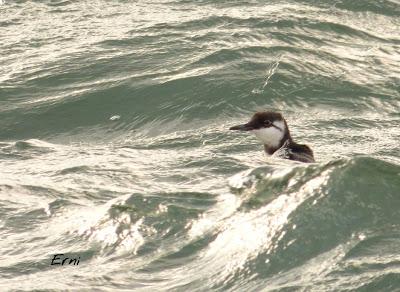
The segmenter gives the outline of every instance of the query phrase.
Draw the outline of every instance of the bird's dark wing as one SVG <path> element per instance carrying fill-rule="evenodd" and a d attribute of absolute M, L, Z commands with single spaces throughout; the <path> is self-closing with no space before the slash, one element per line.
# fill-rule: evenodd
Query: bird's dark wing
<path fill-rule="evenodd" d="M 290 153 L 291 155 L 290 159 L 293 160 L 304 162 L 315 162 L 313 154 L 313 152 L 309 146 L 301 144 L 293 143 L 290 148 L 291 149 Z"/>

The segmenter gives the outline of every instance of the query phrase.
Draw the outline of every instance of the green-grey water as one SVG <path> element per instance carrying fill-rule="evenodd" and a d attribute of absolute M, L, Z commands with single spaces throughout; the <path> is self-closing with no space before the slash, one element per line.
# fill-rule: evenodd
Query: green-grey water
<path fill-rule="evenodd" d="M 187 0 L 87 1 L 44 1 L 2 0 L 0 8 L 0 291 L 52 290 L 106 291 L 400 291 L 400 2 L 396 0 L 366 1 L 191 1 Z M 317 163 L 305 164 L 266 157 L 261 146 L 253 136 L 228 131 L 229 127 L 245 121 L 257 110 L 277 110 L 285 116 L 294 139 L 312 146 Z M 80 258 L 79 265 L 50 265 L 55 253 Z"/>

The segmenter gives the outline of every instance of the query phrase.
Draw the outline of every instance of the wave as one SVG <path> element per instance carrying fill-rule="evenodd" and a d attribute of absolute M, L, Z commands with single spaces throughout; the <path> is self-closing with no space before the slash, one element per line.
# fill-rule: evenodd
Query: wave
<path fill-rule="evenodd" d="M 353 159 L 337 160 L 321 166 L 295 167 L 290 170 L 269 171 L 266 176 L 261 170 L 254 170 L 249 175 L 252 182 L 241 191 L 247 198 L 243 207 L 251 212 L 262 209 L 265 202 L 271 204 L 287 196 L 284 209 L 292 209 L 277 233 L 271 235 L 271 243 L 262 246 L 255 252 L 228 282 L 223 281 L 220 285 L 244 289 L 242 285 L 247 285 L 251 278 L 251 287 L 254 287 L 254 282 L 259 282 L 260 287 L 275 287 L 270 290 L 295 287 L 304 289 L 322 287 L 334 279 L 338 275 L 352 269 L 353 254 L 363 245 L 374 241 L 390 230 L 397 230 L 400 217 L 398 209 L 400 202 L 399 190 L 400 184 L 398 177 L 400 169 L 399 165 L 367 157 L 357 157 Z M 370 279 L 371 283 L 386 273 L 391 273 L 390 266 L 397 262 L 391 243 L 379 242 L 385 246 L 389 244 L 383 270 L 374 272 Z M 382 264 L 379 255 L 366 255 L 370 261 Z M 389 239 L 399 243 L 400 238 L 397 231 Z M 362 273 L 371 273 L 370 266 L 362 267 Z M 296 203 L 296 208 L 291 207 L 289 202 Z M 301 195 L 301 201 L 294 200 Z M 270 222 L 265 215 L 265 223 Z M 332 284 L 331 290 L 338 287 Z"/>
<path fill-rule="evenodd" d="M 392 268 L 398 263 L 395 246 L 400 240 L 400 234 L 396 231 L 400 222 L 399 165 L 368 157 L 357 157 L 350 159 L 335 160 L 324 164 L 304 165 L 293 163 L 279 163 L 238 174 L 230 181 L 232 193 L 218 196 L 206 193 L 134 194 L 108 202 L 101 219 L 79 232 L 89 240 L 99 241 L 103 246 L 102 254 L 118 258 L 129 256 L 136 259 L 135 272 L 138 277 L 150 272 L 155 278 L 168 271 L 176 276 L 169 280 L 164 279 L 158 288 L 179 290 L 186 286 L 192 289 L 242 290 L 266 287 L 270 290 L 322 288 L 333 289 L 380 285 L 387 286 L 386 278 L 391 278 Z M 357 277 L 348 276 L 356 267 L 358 272 Z M 358 282 L 363 276 L 368 275 L 367 282 Z M 382 253 L 370 252 L 378 248 Z M 335 279 L 345 279 L 338 284 Z"/>
<path fill-rule="evenodd" d="M 157 135 L 184 129 L 186 124 L 194 120 L 211 121 L 231 110 L 233 115 L 244 109 L 282 105 L 305 107 L 332 106 L 336 108 L 375 109 L 376 104 L 372 99 L 380 99 L 379 111 L 385 111 L 388 107 L 397 108 L 398 92 L 396 85 L 396 47 L 399 41 L 391 31 L 383 32 L 378 27 L 391 27 L 392 18 L 373 15 L 373 24 L 358 22 L 358 17 L 341 19 L 344 8 L 358 5 L 343 1 L 334 5 L 319 1 L 304 1 L 300 4 L 270 5 L 271 12 L 260 9 L 253 3 L 244 3 L 249 10 L 249 14 L 221 13 L 206 1 L 201 4 L 212 13 L 208 14 L 196 10 L 193 17 L 182 18 L 178 23 L 168 19 L 163 24 L 157 21 L 135 27 L 121 34 L 97 38 L 82 49 L 70 47 L 49 59 L 35 54 L 24 66 L 7 75 L 0 93 L 7 98 L 1 102 L 0 138 L 6 140 L 38 138 L 47 140 L 66 139 L 95 140 L 105 136 L 110 140 L 130 132 L 146 135 L 149 128 L 159 128 L 149 135 Z M 72 6 L 70 1 L 52 1 L 46 5 Z M 279 60 L 279 64 L 274 72 L 266 77 L 264 72 Z M 386 6 L 392 7 L 393 2 L 378 4 L 368 2 L 368 7 Z M 167 2 L 174 7 L 186 6 L 188 1 Z M 59 42 L 62 34 L 55 39 L 41 39 L 42 42 Z M 297 11 L 297 7 L 307 11 L 307 17 Z M 269 84 L 262 90 L 258 89 L 267 79 Z M 114 115 L 122 117 L 117 121 L 109 122 Z M 14 64 L 12 57 L 6 64 Z"/>

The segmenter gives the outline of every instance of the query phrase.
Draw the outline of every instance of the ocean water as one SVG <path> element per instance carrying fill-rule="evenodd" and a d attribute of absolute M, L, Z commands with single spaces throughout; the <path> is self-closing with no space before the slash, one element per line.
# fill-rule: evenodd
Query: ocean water
<path fill-rule="evenodd" d="M 400 4 L 399 0 L 209 1 L 179 0 L 45 1 L 1 0 L 0 9 L 0 291 L 400 291 Z M 245 122 L 256 110 L 278 110 L 285 116 L 295 140 L 312 146 L 317 161 L 314 165 L 265 157 L 262 147 L 253 136 L 228 130 L 230 126 Z M 78 260 L 60 264 L 65 257 Z"/>

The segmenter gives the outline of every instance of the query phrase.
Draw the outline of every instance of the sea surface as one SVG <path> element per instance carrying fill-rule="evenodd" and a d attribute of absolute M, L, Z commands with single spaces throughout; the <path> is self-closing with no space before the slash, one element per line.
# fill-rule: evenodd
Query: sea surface
<path fill-rule="evenodd" d="M 274 1 L 149 0 L 41 1 L 0 0 L 0 291 L 384 291 L 400 291 L 400 0 Z M 307 164 L 267 157 L 256 138 L 247 133 L 228 131 L 229 127 L 246 121 L 258 110 L 279 110 L 286 119 L 295 141 L 311 145 L 317 163 Z M 54 257 L 80 260 L 62 265 Z"/>

